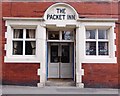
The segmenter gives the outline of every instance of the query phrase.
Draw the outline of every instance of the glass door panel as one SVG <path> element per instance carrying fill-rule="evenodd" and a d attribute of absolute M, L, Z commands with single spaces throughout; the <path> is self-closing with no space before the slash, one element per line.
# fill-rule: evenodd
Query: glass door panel
<path fill-rule="evenodd" d="M 58 45 L 51 45 L 51 46 L 50 50 L 51 48 L 50 52 L 51 53 L 50 56 L 51 54 L 50 58 L 50 62 L 53 63 L 58 63 Z"/>
<path fill-rule="evenodd" d="M 62 45 L 61 48 L 61 63 L 70 63 L 70 46 L 68 45 Z"/>
<path fill-rule="evenodd" d="M 59 52 L 61 52 L 61 56 L 60 69 L 60 78 L 72 78 L 73 77 L 72 74 L 73 73 L 72 66 L 73 68 L 72 63 L 72 44 L 70 43 L 62 43 L 60 44 L 61 48 L 60 46 L 61 51 Z"/>
<path fill-rule="evenodd" d="M 59 44 L 55 43 L 51 43 L 53 44 L 49 44 L 49 58 L 48 71 L 48 78 L 59 78 L 59 61 L 57 60 L 59 60 L 58 56 L 59 54 L 59 50 L 58 52 L 59 48 Z"/>

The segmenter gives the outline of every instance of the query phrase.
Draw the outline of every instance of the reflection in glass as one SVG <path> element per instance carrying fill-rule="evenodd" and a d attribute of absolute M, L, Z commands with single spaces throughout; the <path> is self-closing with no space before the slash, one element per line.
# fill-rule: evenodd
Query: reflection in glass
<path fill-rule="evenodd" d="M 99 55 L 108 55 L 108 42 L 99 42 L 98 45 Z"/>
<path fill-rule="evenodd" d="M 73 40 L 73 32 L 69 31 L 63 31 L 62 34 L 62 39 L 65 40 Z"/>
<path fill-rule="evenodd" d="M 13 55 L 22 55 L 23 53 L 23 42 L 21 41 L 13 41 Z"/>
<path fill-rule="evenodd" d="M 25 55 L 35 55 L 36 51 L 35 53 L 36 49 L 36 42 L 34 41 L 26 41 L 25 44 Z"/>
<path fill-rule="evenodd" d="M 108 32 L 105 30 L 98 30 L 98 39 L 108 39 Z"/>
<path fill-rule="evenodd" d="M 96 42 L 91 42 L 87 41 L 86 44 L 86 55 L 96 55 Z"/>
<path fill-rule="evenodd" d="M 70 46 L 68 45 L 62 45 L 62 53 L 61 62 L 64 63 L 70 63 Z"/>
<path fill-rule="evenodd" d="M 48 39 L 51 40 L 59 40 L 59 32 L 57 31 L 49 31 L 48 34 Z"/>
<path fill-rule="evenodd" d="M 96 30 L 86 30 L 86 39 L 95 39 L 95 34 Z"/>
<path fill-rule="evenodd" d="M 50 59 L 51 63 L 57 63 L 58 61 L 58 45 L 53 45 L 55 46 L 52 45 L 50 49 L 50 53 L 51 51 L 50 56 L 51 54 Z"/>

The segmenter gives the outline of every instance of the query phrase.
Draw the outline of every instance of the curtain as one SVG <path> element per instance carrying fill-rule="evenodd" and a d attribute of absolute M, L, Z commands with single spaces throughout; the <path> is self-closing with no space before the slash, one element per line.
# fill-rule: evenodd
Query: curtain
<path fill-rule="evenodd" d="M 109 54 L 108 53 L 108 43 L 105 43 L 104 49 L 106 50 L 105 55 Z"/>
<path fill-rule="evenodd" d="M 29 29 L 29 38 L 35 38 L 35 30 L 33 29 Z M 36 48 L 35 42 L 31 42 L 32 51 L 32 55 L 35 55 L 35 46 Z"/>
<path fill-rule="evenodd" d="M 14 34 L 14 38 L 19 38 L 20 34 L 20 30 L 19 29 L 15 29 Z"/>
<path fill-rule="evenodd" d="M 86 42 L 86 55 L 89 55 L 90 53 L 90 42 Z"/>
<path fill-rule="evenodd" d="M 14 42 L 13 42 L 14 44 L 13 48 L 14 46 L 13 50 L 14 56 L 17 52 L 18 48 L 17 45 L 18 47 L 18 42 Z M 20 34 L 20 30 L 19 29 L 15 29 L 14 32 L 14 38 L 19 38 Z"/>
<path fill-rule="evenodd" d="M 31 42 L 32 50 L 32 55 L 35 55 L 35 42 Z"/>
<path fill-rule="evenodd" d="M 13 42 L 14 44 L 13 48 L 14 46 L 13 51 L 14 55 L 15 55 L 17 51 L 17 47 L 18 43 L 17 42 Z"/>
<path fill-rule="evenodd" d="M 31 38 L 35 38 L 35 30 L 33 29 L 29 29 L 28 33 L 29 31 L 28 35 L 29 34 L 30 39 Z"/>

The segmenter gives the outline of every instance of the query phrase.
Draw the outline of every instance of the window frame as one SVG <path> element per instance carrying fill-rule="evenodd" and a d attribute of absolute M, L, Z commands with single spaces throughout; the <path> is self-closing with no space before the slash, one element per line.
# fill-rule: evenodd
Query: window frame
<path fill-rule="evenodd" d="M 31 56 L 31 57 L 36 55 L 36 51 L 35 50 L 35 55 L 25 55 L 25 42 L 28 41 L 34 41 L 36 44 L 36 29 L 34 28 L 26 28 L 28 27 L 24 28 L 20 27 L 21 28 L 12 28 L 12 47 L 13 45 L 13 41 L 22 41 L 23 43 L 23 50 L 22 55 L 14 55 L 13 52 L 13 46 L 12 49 L 12 54 L 10 55 L 15 56 L 19 56 L 17 57 L 22 56 Z M 23 29 L 23 38 L 18 39 L 20 38 L 14 38 L 14 29 Z M 28 29 L 34 29 L 35 31 L 35 38 L 34 39 L 32 38 L 26 38 L 26 35 L 27 31 L 26 30 Z M 35 47 L 36 47 L 36 46 L 35 45 Z"/>
<path fill-rule="evenodd" d="M 6 19 L 5 24 L 5 25 L 7 29 L 5 33 L 6 44 L 4 44 L 4 49 L 6 52 L 4 53 L 6 53 L 4 57 L 4 62 L 7 63 L 17 63 L 15 64 L 20 63 L 40 63 L 40 59 L 41 61 L 40 56 L 41 50 L 38 49 L 41 49 L 42 46 L 40 46 L 41 42 L 42 42 L 41 37 L 42 39 L 41 35 L 42 33 L 41 31 L 42 30 L 44 31 L 45 28 L 40 26 L 41 23 L 43 23 L 36 19 L 29 19 L 29 20 L 27 19 L 23 20 L 25 19 L 21 19 L 15 20 L 17 19 L 13 20 L 15 19 Z M 16 30 L 16 28 L 20 29 L 21 28 L 32 29 L 36 29 L 36 55 L 25 55 L 27 56 L 19 55 L 12 55 L 12 50 L 13 52 L 12 47 L 13 47 L 12 42 L 12 37 L 13 39 L 12 34 L 13 36 L 12 32 L 13 30 L 11 29 L 15 28 Z M 41 29 L 41 30 L 40 29 L 39 31 L 40 27 Z"/>
<path fill-rule="evenodd" d="M 116 50 L 116 42 L 115 44 L 116 38 L 115 25 L 115 21 L 103 22 L 105 21 L 99 21 L 95 22 L 93 19 L 93 21 L 89 22 L 91 21 L 82 21 L 77 29 L 76 33 L 76 37 L 79 42 L 77 43 L 79 44 L 77 49 L 79 52 L 79 56 L 81 57 L 81 61 L 79 62 L 87 64 L 88 63 L 92 64 L 96 63 L 101 64 L 101 63 L 108 64 L 115 64 L 117 63 Z M 109 31 L 109 37 L 110 35 L 109 40 L 109 55 L 107 56 L 102 55 L 96 56 L 89 55 L 88 57 L 86 54 L 86 34 L 85 36 L 86 32 L 86 29 L 94 29 L 96 28 L 104 28 L 109 29 L 110 33 Z M 84 41 L 81 41 L 82 40 Z"/>
<path fill-rule="evenodd" d="M 88 42 L 95 42 L 96 44 L 96 55 L 86 55 L 87 56 L 102 56 L 109 57 L 109 53 L 110 55 L 109 50 L 109 46 L 110 48 L 109 43 L 110 43 L 109 36 L 109 31 L 108 33 L 109 28 L 102 28 L 104 29 L 97 27 L 99 28 L 90 28 L 92 29 L 88 28 L 88 30 L 86 27 L 85 36 L 86 40 L 85 38 L 85 45 L 87 41 Z M 108 55 L 99 55 L 99 49 L 98 45 L 99 47 L 99 42 L 103 42 L 106 43 L 104 42 L 108 43 L 108 47 L 107 45 L 108 49 Z M 106 32 L 108 32 L 107 36 L 108 34 L 108 38 L 106 39 L 99 39 L 99 35 L 98 34 L 99 30 L 106 30 Z M 87 39 L 86 36 L 86 32 L 89 30 L 95 30 L 95 39 Z M 86 54 L 86 52 L 84 53 Z"/>

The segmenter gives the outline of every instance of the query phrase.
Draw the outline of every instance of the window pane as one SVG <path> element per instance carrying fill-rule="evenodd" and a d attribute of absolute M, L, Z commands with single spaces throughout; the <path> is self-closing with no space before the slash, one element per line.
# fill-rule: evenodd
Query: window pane
<path fill-rule="evenodd" d="M 108 32 L 105 30 L 98 30 L 98 39 L 108 39 Z"/>
<path fill-rule="evenodd" d="M 49 31 L 48 34 L 48 39 L 51 40 L 59 40 L 59 31 Z"/>
<path fill-rule="evenodd" d="M 70 63 L 70 46 L 68 45 L 62 45 L 62 51 L 61 62 L 64 63 Z"/>
<path fill-rule="evenodd" d="M 25 44 L 25 55 L 35 55 L 36 51 L 36 42 L 34 41 L 26 41 Z"/>
<path fill-rule="evenodd" d="M 99 42 L 98 45 L 99 55 L 108 55 L 108 42 Z"/>
<path fill-rule="evenodd" d="M 14 29 L 13 36 L 13 38 L 23 38 L 23 29 Z"/>
<path fill-rule="evenodd" d="M 63 33 L 62 31 L 62 39 L 65 40 L 73 40 L 73 32 L 68 31 L 64 31 Z"/>
<path fill-rule="evenodd" d="M 27 29 L 26 32 L 26 38 L 35 38 L 35 29 Z"/>
<path fill-rule="evenodd" d="M 50 56 L 51 54 L 50 58 L 50 62 L 53 63 L 58 63 L 59 62 L 58 59 L 59 61 L 58 54 L 58 45 L 52 45 L 50 51 Z"/>
<path fill-rule="evenodd" d="M 21 41 L 13 41 L 13 55 L 22 55 L 23 53 L 23 42 Z"/>
<path fill-rule="evenodd" d="M 88 42 L 90 41 L 86 42 L 86 55 L 96 55 L 96 42 Z"/>
<path fill-rule="evenodd" d="M 95 36 L 96 30 L 86 30 L 86 39 L 95 39 Z"/>

